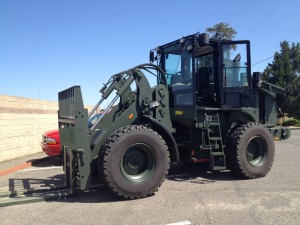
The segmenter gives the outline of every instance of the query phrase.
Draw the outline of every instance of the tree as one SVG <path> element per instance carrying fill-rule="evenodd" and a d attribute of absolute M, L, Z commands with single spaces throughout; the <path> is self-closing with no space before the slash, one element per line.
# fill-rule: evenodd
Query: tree
<path fill-rule="evenodd" d="M 207 28 L 206 31 L 207 32 L 210 34 L 212 39 L 223 40 L 233 40 L 235 36 L 238 33 L 228 24 L 230 23 L 222 23 L 224 22 L 216 24 L 212 27 Z"/>
<path fill-rule="evenodd" d="M 273 62 L 267 66 L 263 73 L 263 80 L 267 81 L 274 84 L 282 87 L 286 89 L 286 96 L 278 96 L 277 100 L 277 104 L 280 109 L 291 116 L 295 117 L 300 118 L 300 79 L 299 75 L 300 69 L 300 43 L 294 44 L 293 42 L 291 47 L 288 41 L 284 41 L 280 43 L 281 51 L 275 53 Z"/>

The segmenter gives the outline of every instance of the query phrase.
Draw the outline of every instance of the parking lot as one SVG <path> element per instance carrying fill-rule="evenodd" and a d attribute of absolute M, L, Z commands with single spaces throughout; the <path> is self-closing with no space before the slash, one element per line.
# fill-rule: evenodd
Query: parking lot
<path fill-rule="evenodd" d="M 148 198 L 129 201 L 120 200 L 100 185 L 91 190 L 77 193 L 73 197 L 64 199 L 5 207 L 0 208 L 1 224 L 5 225 L 12 224 L 94 224 L 127 224 L 134 225 L 149 224 L 154 225 L 177 224 L 254 224 L 300 224 L 300 130 L 293 130 L 291 138 L 285 141 L 276 142 L 276 154 L 273 166 L 269 174 L 263 178 L 252 180 L 238 180 L 227 171 L 218 173 L 212 173 L 206 170 L 204 165 L 190 166 L 178 164 L 172 166 L 168 177 L 159 190 L 154 196 Z M 47 188 L 63 184 L 63 173 L 60 160 L 56 158 L 49 158 L 43 163 L 0 177 L 0 192 L 22 189 L 41 188 Z"/>

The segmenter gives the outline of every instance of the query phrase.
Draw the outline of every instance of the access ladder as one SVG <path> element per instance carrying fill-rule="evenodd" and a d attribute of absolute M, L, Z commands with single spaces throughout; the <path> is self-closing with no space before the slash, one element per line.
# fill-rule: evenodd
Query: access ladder
<path fill-rule="evenodd" d="M 211 115 L 205 114 L 204 128 L 206 131 L 208 142 L 208 147 L 210 154 L 210 170 L 213 171 L 218 171 L 226 169 L 226 164 L 224 150 L 222 138 L 220 122 L 218 114 L 215 114 Z"/>

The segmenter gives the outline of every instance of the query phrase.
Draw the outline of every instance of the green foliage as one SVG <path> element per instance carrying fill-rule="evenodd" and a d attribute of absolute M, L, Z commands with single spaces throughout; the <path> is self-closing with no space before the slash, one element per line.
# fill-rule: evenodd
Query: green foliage
<path fill-rule="evenodd" d="M 206 29 L 206 32 L 210 33 L 212 39 L 223 40 L 233 40 L 235 36 L 238 33 L 228 24 L 230 23 L 219 23 L 215 25 L 213 26 L 215 27 L 210 27 Z"/>
<path fill-rule="evenodd" d="M 286 89 L 286 96 L 277 96 L 277 105 L 280 109 L 282 113 L 288 113 L 289 115 L 300 119 L 300 64 L 300 43 L 294 44 L 294 43 L 290 46 L 288 41 L 284 41 L 280 43 L 281 51 L 275 53 L 273 62 L 267 66 L 263 73 L 263 80 L 274 84 L 282 87 Z"/>
<path fill-rule="evenodd" d="M 300 127 L 300 121 L 296 119 L 290 119 L 282 123 L 283 126 L 293 126 Z"/>

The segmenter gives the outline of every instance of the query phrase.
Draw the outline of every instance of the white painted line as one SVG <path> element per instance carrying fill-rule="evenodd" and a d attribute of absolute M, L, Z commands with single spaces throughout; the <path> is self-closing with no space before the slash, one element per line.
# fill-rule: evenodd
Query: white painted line
<path fill-rule="evenodd" d="M 168 225 L 191 225 L 191 222 L 189 221 L 183 221 L 181 222 L 169 224 L 165 224 Z"/>
<path fill-rule="evenodd" d="M 188 176 L 190 174 L 178 174 L 174 175 L 170 175 L 166 176 L 168 178 L 180 177 L 184 176 Z"/>
<path fill-rule="evenodd" d="M 26 169 L 18 171 L 19 172 L 36 171 L 41 170 L 46 170 L 57 169 L 61 169 L 64 167 L 60 166 L 53 166 L 51 167 L 44 167 L 38 168 Z"/>

